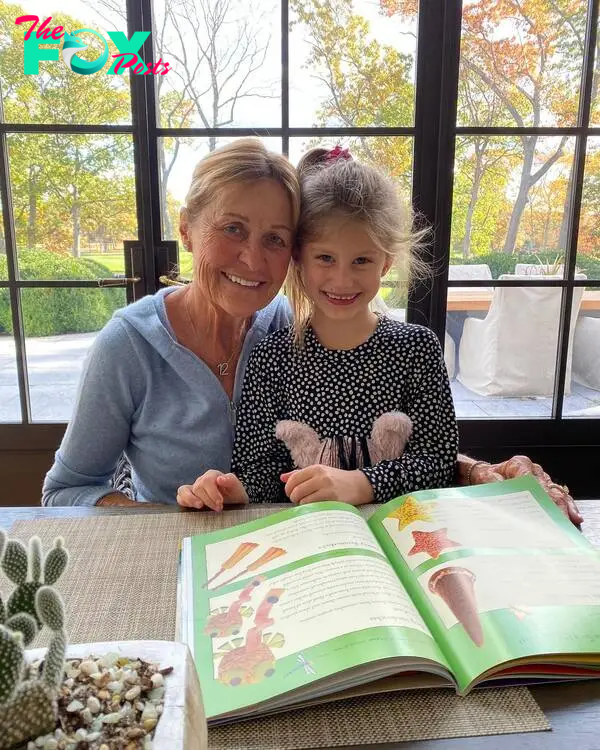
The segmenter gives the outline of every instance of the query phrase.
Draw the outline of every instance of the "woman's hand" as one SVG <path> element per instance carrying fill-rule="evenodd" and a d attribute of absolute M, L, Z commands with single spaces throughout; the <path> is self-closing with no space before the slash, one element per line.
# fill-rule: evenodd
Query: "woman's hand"
<path fill-rule="evenodd" d="M 183 507 L 198 509 L 208 509 L 216 511 L 221 511 L 225 505 L 239 505 L 248 503 L 248 496 L 240 480 L 232 473 L 225 474 L 217 470 L 209 470 L 196 480 L 193 485 L 183 485 L 178 488 L 177 495 L 177 503 Z"/>
<path fill-rule="evenodd" d="M 555 504 L 574 525 L 579 526 L 583 523 L 583 518 L 567 488 L 553 482 L 551 478 L 542 468 L 539 464 L 534 463 L 526 456 L 515 456 L 507 461 L 491 466 L 494 470 L 500 473 L 505 479 L 533 474 L 538 480 Z"/>
<path fill-rule="evenodd" d="M 303 504 L 328 500 L 343 502 L 353 505 L 365 504 L 373 501 L 373 492 L 371 484 L 363 472 L 359 470 L 348 471 L 317 464 L 282 474 L 280 478 L 285 484 L 285 492 L 292 503 Z"/>
<path fill-rule="evenodd" d="M 534 463 L 526 456 L 514 456 L 509 460 L 495 464 L 476 461 L 465 456 L 459 456 L 459 473 L 462 479 L 468 478 L 468 484 L 474 485 L 499 481 L 531 474 L 536 477 L 546 492 L 557 506 L 574 525 L 579 526 L 583 521 L 583 517 L 578 510 L 574 500 L 566 488 L 554 483 L 550 477 L 539 464 Z"/>

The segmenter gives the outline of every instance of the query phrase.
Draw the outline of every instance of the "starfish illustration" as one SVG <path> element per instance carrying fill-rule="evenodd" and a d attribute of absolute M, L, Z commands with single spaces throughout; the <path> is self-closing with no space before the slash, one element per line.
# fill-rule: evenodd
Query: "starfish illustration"
<path fill-rule="evenodd" d="M 413 496 L 408 496 L 402 505 L 401 505 L 387 517 L 398 520 L 398 530 L 400 531 L 409 525 L 417 521 L 429 521 L 433 520 L 430 510 L 435 503 L 419 504 Z"/>
<path fill-rule="evenodd" d="M 512 605 L 508 608 L 514 615 L 517 619 L 521 621 L 531 614 L 531 610 L 529 607 L 522 605 Z"/>
<path fill-rule="evenodd" d="M 447 527 L 430 532 L 418 531 L 413 531 L 412 534 L 415 544 L 407 555 L 415 555 L 422 552 L 428 555 L 432 558 L 438 558 L 441 553 L 444 549 L 461 546 L 460 543 L 450 540 L 447 535 Z"/>

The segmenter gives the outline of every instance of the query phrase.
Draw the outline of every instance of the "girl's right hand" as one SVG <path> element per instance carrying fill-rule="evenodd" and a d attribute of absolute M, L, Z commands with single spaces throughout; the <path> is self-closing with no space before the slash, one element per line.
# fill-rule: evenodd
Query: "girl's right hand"
<path fill-rule="evenodd" d="M 248 496 L 240 480 L 232 473 L 225 474 L 217 470 L 209 470 L 195 480 L 194 485 L 183 485 L 178 488 L 177 495 L 177 503 L 183 507 L 219 511 L 223 510 L 224 505 L 248 504 Z"/>

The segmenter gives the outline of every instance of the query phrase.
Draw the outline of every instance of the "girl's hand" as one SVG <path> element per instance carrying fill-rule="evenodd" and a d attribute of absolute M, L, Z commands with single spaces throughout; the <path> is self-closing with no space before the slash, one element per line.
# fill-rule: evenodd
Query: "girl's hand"
<path fill-rule="evenodd" d="M 193 485 L 183 485 L 178 488 L 177 497 L 177 503 L 183 507 L 198 509 L 207 509 L 217 511 L 223 510 L 224 505 L 248 504 L 248 497 L 244 488 L 239 479 L 232 473 L 225 474 L 217 470 L 209 470 L 200 477 L 196 479 Z"/>
<path fill-rule="evenodd" d="M 303 504 L 328 500 L 343 502 L 353 505 L 365 504 L 373 501 L 373 492 L 371 484 L 363 472 L 359 470 L 348 471 L 317 464 L 282 474 L 280 478 L 285 484 L 285 492 L 292 503 Z"/>

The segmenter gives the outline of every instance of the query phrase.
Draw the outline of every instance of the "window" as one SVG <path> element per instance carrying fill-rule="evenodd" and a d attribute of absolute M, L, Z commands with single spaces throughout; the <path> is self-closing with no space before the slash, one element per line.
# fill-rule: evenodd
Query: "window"
<path fill-rule="evenodd" d="M 77 0 L 49 3 L 32 0 L 0 9 L 0 174 L 3 222 L 0 245 L 0 421 L 33 427 L 38 422 L 65 423 L 73 406 L 78 374 L 88 346 L 116 308 L 158 288 L 160 276 L 176 268 L 183 277 L 191 273 L 191 257 L 178 253 L 178 219 L 195 163 L 207 152 L 232 139 L 253 134 L 294 162 L 315 143 L 348 146 L 357 157 L 388 171 L 416 206 L 420 221 L 432 228 L 430 244 L 422 252 L 434 271 L 406 294 L 389 285 L 382 292 L 397 318 L 432 326 L 442 342 L 463 433 L 519 419 L 535 420 L 542 434 L 559 441 L 569 428 L 600 414 L 600 236 L 597 229 L 600 167 L 599 70 L 596 4 L 578 0 L 565 3 L 538 1 L 535 15 L 513 0 L 285 0 L 261 0 L 251 6 L 241 0 L 99 0 L 92 7 Z M 152 32 L 139 51 L 144 60 L 170 65 L 166 75 L 105 74 L 77 75 L 64 60 L 40 62 L 40 75 L 23 74 L 23 26 L 14 25 L 17 14 L 51 15 L 54 23 L 71 31 L 86 28 L 84 59 L 96 60 L 106 39 L 110 55 L 118 52 L 110 33 Z"/>

